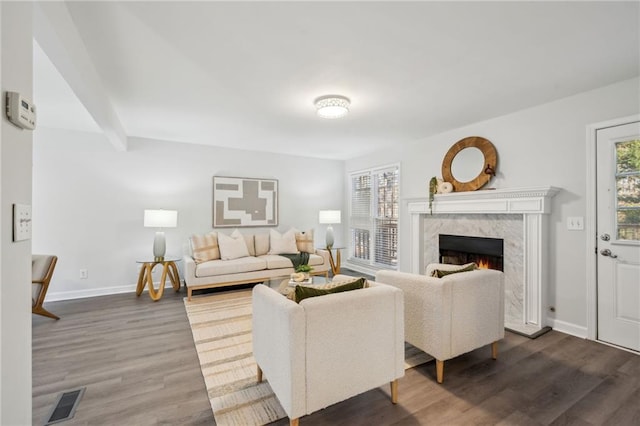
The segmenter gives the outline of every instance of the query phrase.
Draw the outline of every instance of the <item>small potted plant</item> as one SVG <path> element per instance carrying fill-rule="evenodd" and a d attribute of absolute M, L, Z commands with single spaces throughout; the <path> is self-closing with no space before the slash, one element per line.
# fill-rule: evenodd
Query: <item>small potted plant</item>
<path fill-rule="evenodd" d="M 304 264 L 302 265 L 298 265 L 295 270 L 296 272 L 300 273 L 304 273 L 305 279 L 306 280 L 308 279 L 310 274 L 313 270 L 313 269 L 310 265 Z"/>
<path fill-rule="evenodd" d="M 432 206 L 434 198 L 435 193 L 436 195 L 438 185 L 438 181 L 436 177 L 435 176 L 430 179 L 429 186 L 429 208 L 430 214 L 434 214 L 432 212 Z"/>

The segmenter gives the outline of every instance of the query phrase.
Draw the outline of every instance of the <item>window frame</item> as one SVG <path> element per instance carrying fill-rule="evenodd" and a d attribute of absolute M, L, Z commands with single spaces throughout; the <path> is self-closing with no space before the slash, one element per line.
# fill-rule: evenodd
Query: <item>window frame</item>
<path fill-rule="evenodd" d="M 399 162 L 390 164 L 349 172 L 348 177 L 349 181 L 348 194 L 348 212 L 349 216 L 348 229 L 348 254 L 347 258 L 349 263 L 371 270 L 384 269 L 398 270 L 399 233 L 400 187 L 401 170 Z M 361 176 L 369 176 L 370 181 L 368 215 L 365 222 L 364 216 L 354 216 L 354 180 Z M 391 206 L 385 206 L 392 209 L 391 217 L 378 215 L 381 208 L 380 197 L 380 188 L 378 176 L 385 172 L 395 172 L 395 194 L 391 194 Z M 390 239 L 395 239 L 395 247 L 392 246 L 390 250 L 396 252 L 389 262 L 379 262 L 379 246 L 378 235 L 381 228 L 380 221 L 390 221 L 395 222 L 395 231 L 391 231 Z M 367 258 L 356 257 L 355 230 L 368 231 L 368 246 Z"/>

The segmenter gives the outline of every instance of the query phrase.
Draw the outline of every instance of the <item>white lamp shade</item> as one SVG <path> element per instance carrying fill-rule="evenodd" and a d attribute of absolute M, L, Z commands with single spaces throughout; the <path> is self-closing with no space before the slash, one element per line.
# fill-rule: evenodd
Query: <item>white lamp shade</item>
<path fill-rule="evenodd" d="M 319 212 L 319 224 L 341 224 L 341 210 L 323 210 Z"/>
<path fill-rule="evenodd" d="M 177 216 L 178 212 L 174 210 L 144 210 L 144 227 L 167 228 L 172 228 L 177 226 Z"/>

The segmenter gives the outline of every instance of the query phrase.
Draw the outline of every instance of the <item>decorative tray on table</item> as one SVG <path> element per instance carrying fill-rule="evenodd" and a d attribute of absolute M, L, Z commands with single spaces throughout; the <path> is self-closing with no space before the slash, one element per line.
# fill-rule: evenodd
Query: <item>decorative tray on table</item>
<path fill-rule="evenodd" d="M 301 281 L 296 281 L 292 279 L 290 279 L 288 284 L 290 287 L 294 287 L 297 285 L 301 285 L 312 284 L 313 282 L 313 277 L 310 277 Z"/>

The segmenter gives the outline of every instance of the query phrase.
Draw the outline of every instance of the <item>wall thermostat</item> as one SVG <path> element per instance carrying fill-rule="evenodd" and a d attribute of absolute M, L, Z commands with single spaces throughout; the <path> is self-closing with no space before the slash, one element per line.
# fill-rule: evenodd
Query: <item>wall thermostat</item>
<path fill-rule="evenodd" d="M 32 101 L 26 99 L 20 94 L 16 92 L 7 92 L 6 97 L 6 113 L 8 118 L 12 123 L 21 128 L 30 130 L 34 130 L 36 126 L 36 108 Z"/>

